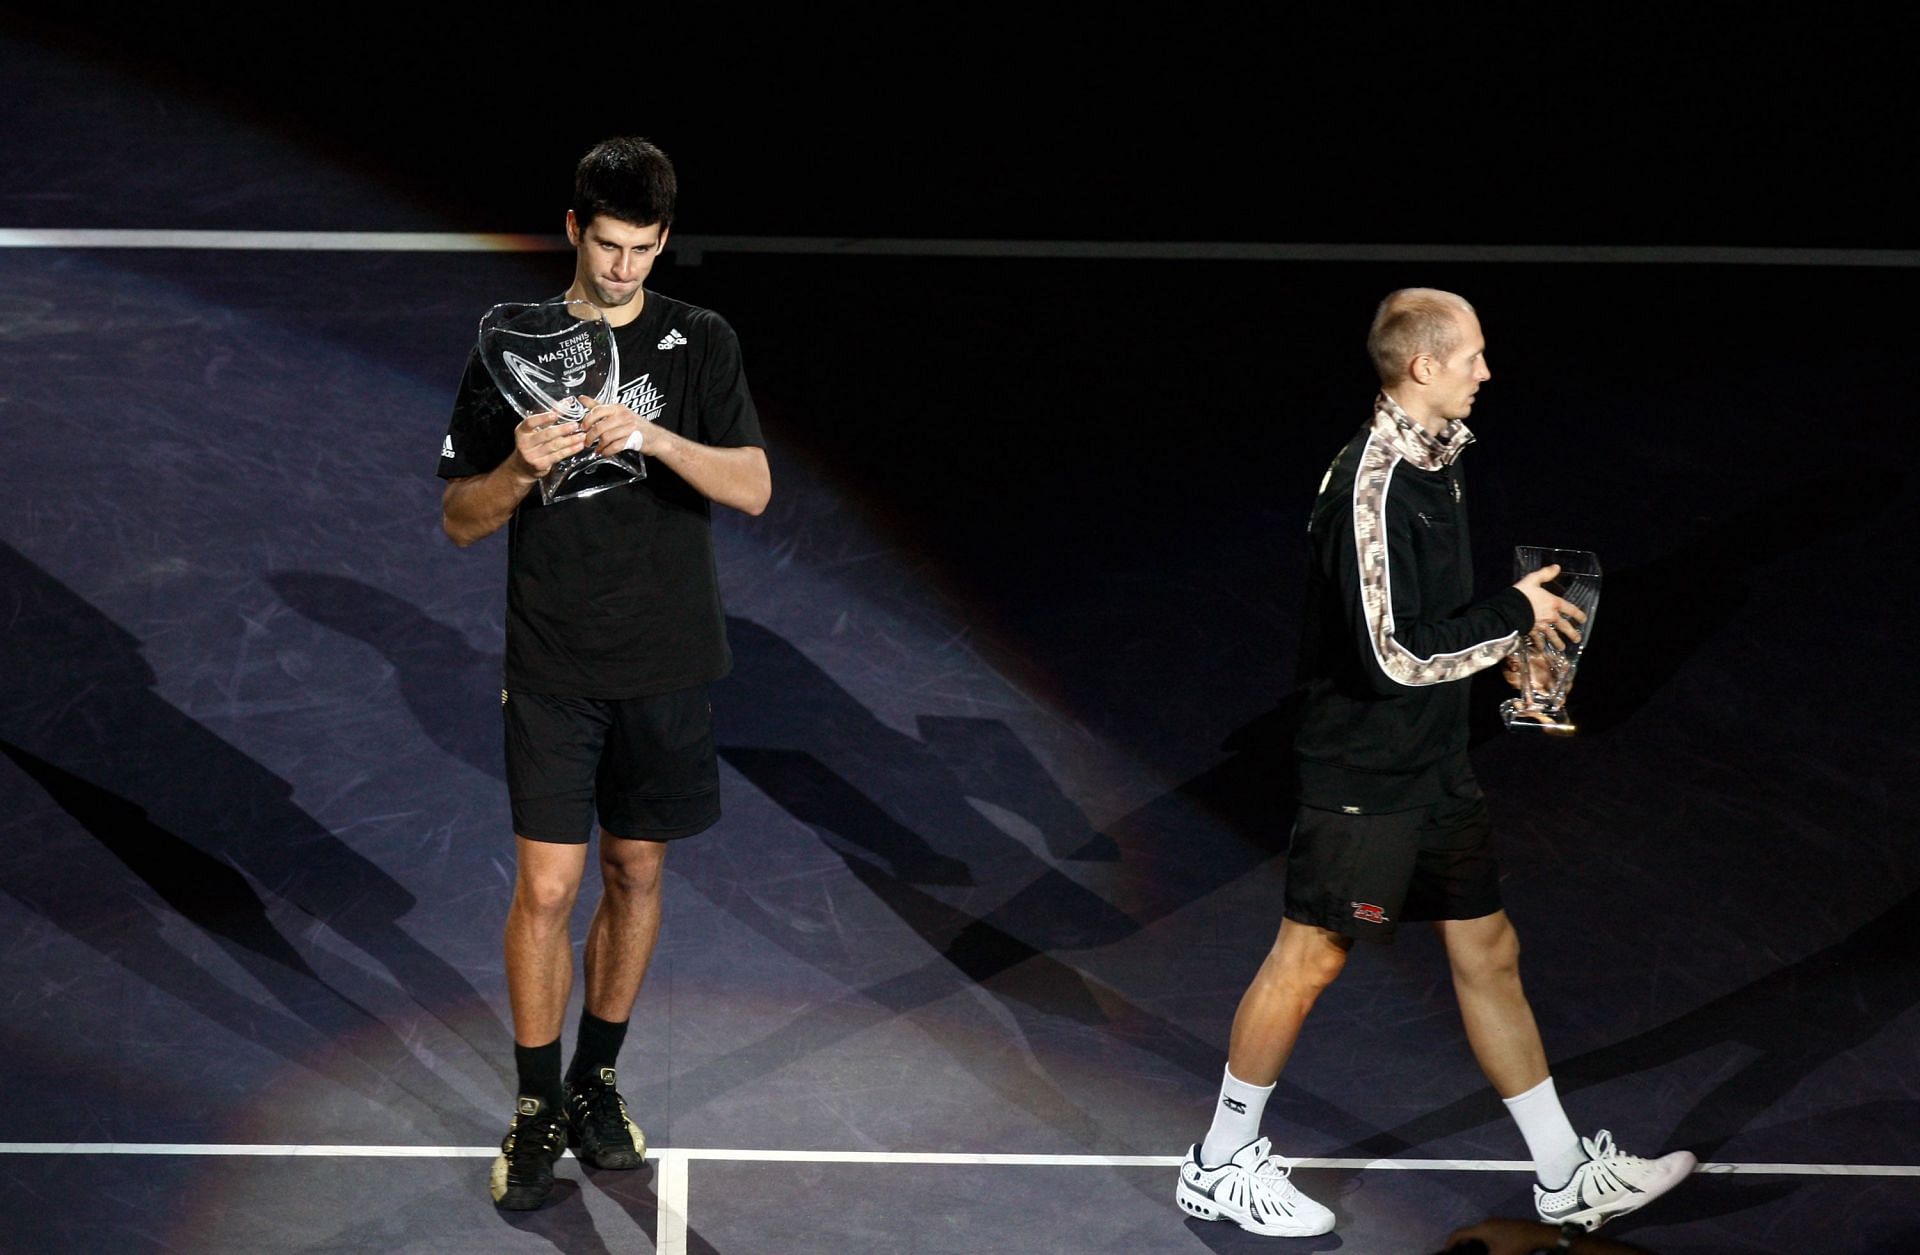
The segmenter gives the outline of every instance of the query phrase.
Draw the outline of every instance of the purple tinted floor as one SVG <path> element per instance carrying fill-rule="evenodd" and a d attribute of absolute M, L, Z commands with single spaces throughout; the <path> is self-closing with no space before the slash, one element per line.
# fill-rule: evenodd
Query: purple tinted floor
<path fill-rule="evenodd" d="M 657 1147 L 1171 1156 L 1202 1133 L 1235 1002 L 1277 922 L 1287 818 L 1283 724 L 1306 501 L 1364 394 L 1327 310 L 1365 310 L 1397 268 L 711 257 L 699 268 L 662 264 L 660 289 L 725 311 L 740 330 L 775 452 L 775 508 L 716 526 L 737 669 L 714 689 L 728 817 L 669 859 L 666 931 L 623 1058 L 626 1091 Z M 554 257 L 0 252 L 0 431 L 12 487 L 0 507 L 0 942 L 9 1084 L 0 1127 L 12 1246 L 24 1250 L 636 1250 L 654 1241 L 655 1173 L 581 1175 L 543 1212 L 506 1220 L 485 1204 L 485 1158 L 372 1160 L 47 1155 L 27 1142 L 487 1146 L 505 1125 L 509 1051 L 497 932 L 512 886 L 497 725 L 501 544 L 456 553 L 437 532 L 432 462 L 473 319 L 489 302 L 558 288 Z M 1902 289 L 1881 272 L 1460 266 L 1421 276 L 1471 292 L 1505 347 L 1471 463 L 1485 570 L 1517 539 L 1587 543 L 1609 564 L 1579 741 L 1553 747 L 1483 736 L 1478 749 L 1533 997 L 1570 1112 L 1640 1152 L 1682 1146 L 1720 1163 L 1920 1165 L 1917 750 L 1903 647 L 1920 506 L 1900 445 L 1877 427 L 1907 360 L 1881 330 Z M 1177 1214 L 1168 1169 L 693 1161 L 688 1170 L 691 1251 L 1241 1250 L 1255 1240 Z M 1465 1049 L 1435 942 L 1419 933 L 1359 959 L 1319 1006 L 1270 1110 L 1268 1132 L 1296 1155 L 1514 1160 L 1520 1144 Z M 1660 1252 L 1912 1250 L 1915 1178 L 1705 1174 L 1621 1232 Z M 1304 1169 L 1343 1221 L 1337 1237 L 1269 1248 L 1426 1252 L 1454 1225 L 1527 1206 L 1523 1175 Z M 1591 384 L 1592 358 L 1530 312 L 1560 307 L 1636 333 L 1634 369 Z M 1745 346 L 1795 346 L 1757 390 Z"/>

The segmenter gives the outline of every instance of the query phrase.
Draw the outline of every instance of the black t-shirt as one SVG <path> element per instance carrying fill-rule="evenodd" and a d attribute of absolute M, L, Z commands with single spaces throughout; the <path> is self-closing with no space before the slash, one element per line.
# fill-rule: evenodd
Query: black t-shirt
<path fill-rule="evenodd" d="M 711 542 L 709 501 L 658 460 L 647 459 L 647 477 L 583 497 L 543 505 L 538 489 L 529 493 L 509 522 L 505 686 L 511 691 L 615 699 L 662 693 L 717 679 L 731 669 Z M 758 416 L 746 383 L 737 338 L 724 318 L 648 290 L 640 317 L 614 331 L 621 366 L 618 399 L 642 418 L 701 444 L 723 447 L 764 446 Z M 501 396 L 476 354 L 469 356 L 437 470 L 447 480 L 490 472 L 510 455 L 519 416 Z"/>

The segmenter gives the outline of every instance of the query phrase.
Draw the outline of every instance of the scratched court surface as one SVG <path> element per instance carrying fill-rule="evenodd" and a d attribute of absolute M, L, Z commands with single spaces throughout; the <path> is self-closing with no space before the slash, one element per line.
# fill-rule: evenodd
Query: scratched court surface
<path fill-rule="evenodd" d="M 1611 1231 L 1657 1252 L 1908 1252 L 1920 1241 L 1920 870 L 1910 638 L 1920 506 L 1910 466 L 1912 269 L 833 258 L 717 253 L 662 262 L 655 288 L 723 311 L 739 330 L 774 455 L 776 498 L 767 516 L 715 523 L 736 671 L 714 689 L 727 818 L 669 857 L 665 931 L 621 1061 L 625 1092 L 656 1153 L 640 1173 L 588 1173 L 569 1157 L 549 1207 L 504 1217 L 487 1202 L 485 1174 L 508 1112 L 510 1044 L 498 936 L 513 874 L 498 742 L 503 542 L 457 551 L 438 533 L 434 463 L 449 398 L 480 311 L 564 286 L 566 254 L 0 248 L 0 624 L 0 998 L 7 1081 L 0 1126 L 10 1251 L 1435 1251 L 1451 1228 L 1530 1205 L 1518 1138 L 1468 1055 L 1431 937 L 1363 953 L 1317 1009 L 1266 1122 L 1341 1227 L 1320 1240 L 1264 1241 L 1175 1211 L 1173 1162 L 1205 1130 L 1234 1004 L 1278 921 L 1287 822 L 1285 717 L 1307 502 L 1371 393 L 1357 339 L 1380 292 L 1411 281 L 1459 288 L 1484 312 L 1493 369 L 1467 461 L 1483 575 L 1494 581 L 1516 541 L 1595 548 L 1608 576 L 1571 744 L 1478 737 L 1530 990 L 1574 1122 L 1644 1151 L 1690 1147 L 1707 1166 L 1679 1192 Z M 248 124 L 10 41 L 9 146 L 39 135 L 0 198 L 0 226 L 461 229 Z"/>

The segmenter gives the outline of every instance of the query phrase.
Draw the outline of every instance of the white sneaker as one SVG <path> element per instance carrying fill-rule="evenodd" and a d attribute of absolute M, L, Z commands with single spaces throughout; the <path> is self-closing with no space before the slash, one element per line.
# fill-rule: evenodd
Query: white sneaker
<path fill-rule="evenodd" d="M 1198 1145 L 1192 1147 L 1181 1169 L 1175 1200 L 1188 1213 L 1205 1220 L 1230 1219 L 1249 1232 L 1270 1236 L 1302 1237 L 1329 1233 L 1336 1221 L 1331 1211 L 1301 1194 L 1290 1181 L 1290 1162 L 1269 1154 L 1270 1142 L 1264 1136 L 1238 1150 L 1226 1165 L 1204 1168 L 1198 1161 Z"/>
<path fill-rule="evenodd" d="M 1676 1151 L 1652 1161 L 1618 1151 L 1609 1132 L 1603 1129 L 1593 1139 L 1582 1139 L 1582 1147 L 1588 1156 L 1565 1186 L 1553 1191 L 1534 1185 L 1536 1211 L 1542 1220 L 1554 1226 L 1572 1222 L 1591 1232 L 1610 1219 L 1636 1210 L 1672 1189 L 1692 1172 L 1698 1160 L 1687 1151 Z"/>

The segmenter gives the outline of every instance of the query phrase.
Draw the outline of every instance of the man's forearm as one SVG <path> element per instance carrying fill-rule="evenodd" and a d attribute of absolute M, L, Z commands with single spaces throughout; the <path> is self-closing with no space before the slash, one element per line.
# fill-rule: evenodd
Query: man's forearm
<path fill-rule="evenodd" d="M 754 516 L 763 512 L 771 496 L 770 473 L 764 450 L 751 446 L 725 448 L 700 444 L 667 431 L 644 426 L 642 451 L 647 457 L 656 458 L 708 499 Z"/>
<path fill-rule="evenodd" d="M 506 523 L 520 503 L 539 480 L 515 466 L 516 459 L 511 457 L 491 472 L 450 481 L 443 493 L 443 530 L 458 546 L 465 547 L 493 533 Z"/>
<path fill-rule="evenodd" d="M 650 429 L 644 438 L 643 452 L 664 464 L 709 499 L 755 516 L 762 512 L 771 498 L 770 474 L 764 451 L 756 447 L 721 448 L 703 445 L 661 429 Z M 450 481 L 443 493 L 443 531 L 462 548 L 490 535 L 504 525 L 539 479 L 513 454 L 491 472 Z"/>

